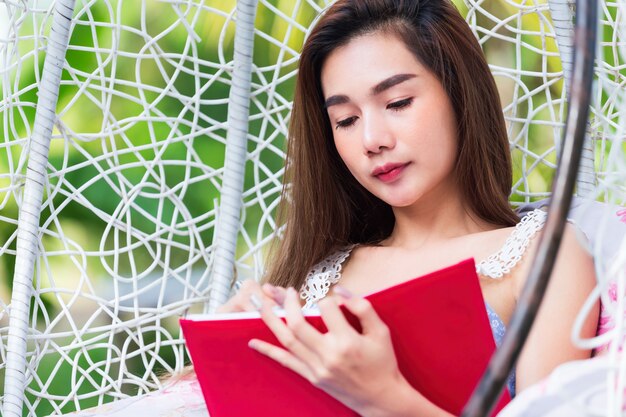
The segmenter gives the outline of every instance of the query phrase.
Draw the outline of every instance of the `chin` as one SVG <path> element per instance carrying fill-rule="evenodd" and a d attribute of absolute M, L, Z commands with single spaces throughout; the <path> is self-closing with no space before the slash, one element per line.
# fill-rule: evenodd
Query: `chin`
<path fill-rule="evenodd" d="M 400 208 L 408 207 L 412 205 L 413 205 L 414 201 L 403 201 L 401 202 L 394 202 L 388 203 L 391 207 Z"/>
<path fill-rule="evenodd" d="M 416 199 L 412 198 L 408 198 L 407 196 L 400 197 L 396 196 L 379 196 L 379 198 L 392 207 L 398 207 L 398 208 L 411 206 L 415 203 Z"/>

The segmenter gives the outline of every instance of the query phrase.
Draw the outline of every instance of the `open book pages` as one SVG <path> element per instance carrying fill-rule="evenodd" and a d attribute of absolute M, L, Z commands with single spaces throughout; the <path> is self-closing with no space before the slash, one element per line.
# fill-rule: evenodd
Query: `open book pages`
<path fill-rule="evenodd" d="M 194 321 L 206 321 L 227 320 L 250 319 L 261 318 L 260 311 L 247 311 L 245 312 L 217 313 L 207 314 L 192 314 L 188 315 L 183 319 Z M 303 316 L 310 317 L 320 316 L 320 312 L 318 308 L 308 308 L 302 310 Z M 275 314 L 280 317 L 285 317 L 285 310 L 282 308 L 277 306 L 273 308 Z"/>

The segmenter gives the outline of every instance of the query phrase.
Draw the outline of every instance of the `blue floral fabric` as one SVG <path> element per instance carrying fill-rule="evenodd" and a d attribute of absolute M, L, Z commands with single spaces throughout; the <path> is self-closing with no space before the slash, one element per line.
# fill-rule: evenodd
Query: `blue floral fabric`
<path fill-rule="evenodd" d="M 504 335 L 506 331 L 506 328 L 503 322 L 494 310 L 487 304 L 485 304 L 490 324 L 496 345 L 499 347 L 503 339 Z M 512 399 L 515 395 L 515 369 L 513 369 L 507 380 L 507 387 Z"/>

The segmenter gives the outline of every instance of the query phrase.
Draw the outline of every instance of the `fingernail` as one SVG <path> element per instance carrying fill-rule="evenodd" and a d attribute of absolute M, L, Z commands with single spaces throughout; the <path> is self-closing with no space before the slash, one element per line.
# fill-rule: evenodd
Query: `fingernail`
<path fill-rule="evenodd" d="M 251 294 L 250 296 L 250 300 L 253 306 L 257 309 L 261 309 L 262 305 L 262 303 L 258 296 L 255 294 Z"/>
<path fill-rule="evenodd" d="M 282 306 L 284 304 L 285 298 L 285 294 L 277 289 L 274 289 L 273 293 L 274 299 L 276 303 Z"/>
<path fill-rule="evenodd" d="M 352 292 L 351 292 L 345 288 L 339 285 L 335 285 L 334 289 L 333 287 L 333 292 L 338 295 L 344 298 L 348 299 L 352 297 L 353 296 Z"/>
<path fill-rule="evenodd" d="M 255 339 L 248 341 L 248 347 L 253 349 L 256 350 L 258 346 L 258 344 Z"/>
<path fill-rule="evenodd" d="M 270 292 L 275 299 L 283 296 L 283 293 L 276 287 L 268 283 L 267 283 L 263 285 L 263 287 L 265 290 Z"/>

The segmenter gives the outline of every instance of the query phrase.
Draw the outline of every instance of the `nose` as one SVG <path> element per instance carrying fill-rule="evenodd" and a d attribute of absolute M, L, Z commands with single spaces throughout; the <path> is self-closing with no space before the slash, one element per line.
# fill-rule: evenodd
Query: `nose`
<path fill-rule="evenodd" d="M 363 144 L 363 150 L 366 155 L 373 154 L 377 154 L 381 152 L 385 149 L 392 149 L 395 145 L 395 138 L 383 115 L 371 114 L 363 115 L 363 136 L 362 140 Z"/>

